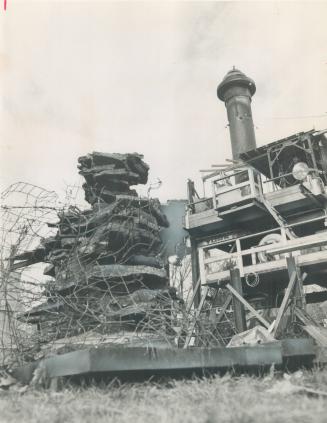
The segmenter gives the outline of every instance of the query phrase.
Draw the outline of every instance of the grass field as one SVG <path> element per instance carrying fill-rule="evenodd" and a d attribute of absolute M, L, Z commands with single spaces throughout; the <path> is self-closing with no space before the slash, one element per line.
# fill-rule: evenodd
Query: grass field
<path fill-rule="evenodd" d="M 112 384 L 108 386 L 82 388 L 72 387 L 65 387 L 59 392 L 27 390 L 24 394 L 8 391 L 0 391 L 0 422 L 44 423 L 77 422 L 101 423 L 108 422 L 148 423 L 175 422 L 205 423 L 218 422 L 262 423 L 271 422 L 318 422 L 325 423 L 327 419 L 327 398 L 319 395 L 311 395 L 301 392 L 292 392 L 300 386 L 327 391 L 327 371 L 299 372 L 288 378 L 281 374 L 259 378 L 247 376 L 233 377 L 226 375 L 222 377 L 217 376 L 205 379 L 171 381 L 161 384 L 151 382 L 134 384 Z"/>

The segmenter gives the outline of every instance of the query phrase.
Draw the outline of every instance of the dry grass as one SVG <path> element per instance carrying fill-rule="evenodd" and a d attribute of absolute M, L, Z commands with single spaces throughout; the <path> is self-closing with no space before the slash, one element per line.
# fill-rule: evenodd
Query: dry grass
<path fill-rule="evenodd" d="M 208 379 L 198 380 L 172 381 L 163 385 L 152 383 L 126 384 L 118 386 L 79 388 L 74 387 L 66 388 L 57 393 L 46 391 L 28 391 L 23 394 L 19 394 L 8 391 L 0 393 L 0 422 L 39 422 L 46 423 L 73 422 L 88 422 L 92 423 L 113 422 L 143 423 L 182 422 L 192 423 L 231 422 L 258 422 L 262 423 L 271 422 L 318 422 L 325 423 L 327 414 L 327 399 L 322 397 L 290 392 L 283 390 L 285 378 L 281 375 L 260 378 L 247 376 L 233 377 L 227 375 L 223 377 L 218 376 Z M 309 386 L 313 388 L 327 391 L 327 370 L 322 371 L 304 372 L 302 376 L 292 376 L 292 384 Z"/>

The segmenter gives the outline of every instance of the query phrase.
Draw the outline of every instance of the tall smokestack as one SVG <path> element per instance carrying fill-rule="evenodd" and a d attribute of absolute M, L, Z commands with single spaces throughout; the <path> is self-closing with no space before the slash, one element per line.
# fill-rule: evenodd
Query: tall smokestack
<path fill-rule="evenodd" d="M 250 150 L 256 148 L 256 143 L 251 108 L 251 99 L 255 92 L 256 88 L 254 81 L 238 70 L 234 68 L 230 71 L 229 71 L 217 88 L 217 94 L 219 99 L 225 102 L 228 117 L 233 159 L 238 160 L 240 154 Z"/>

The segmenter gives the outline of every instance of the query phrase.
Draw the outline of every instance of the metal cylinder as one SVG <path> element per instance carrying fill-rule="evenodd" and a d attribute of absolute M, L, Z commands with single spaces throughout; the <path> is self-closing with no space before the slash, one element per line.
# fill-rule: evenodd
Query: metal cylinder
<path fill-rule="evenodd" d="M 219 85 L 217 89 L 217 94 L 219 99 L 225 102 L 228 117 L 233 159 L 238 160 L 240 154 L 256 148 L 256 144 L 254 128 L 251 109 L 251 99 L 255 92 L 256 88 L 254 81 L 238 70 L 234 68 L 230 71 L 229 71 L 223 80 Z"/>

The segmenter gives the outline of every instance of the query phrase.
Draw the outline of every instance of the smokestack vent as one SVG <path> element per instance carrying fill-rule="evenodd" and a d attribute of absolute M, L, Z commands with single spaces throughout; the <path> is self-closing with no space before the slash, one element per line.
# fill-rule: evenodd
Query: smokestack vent
<path fill-rule="evenodd" d="M 256 90 L 255 82 L 235 67 L 229 71 L 217 88 L 217 92 L 218 98 L 224 102 L 227 112 L 233 158 L 238 161 L 240 154 L 256 148 L 254 128 L 252 117 L 251 104 L 251 100 Z"/>
<path fill-rule="evenodd" d="M 217 89 L 217 95 L 220 100 L 225 101 L 225 93 L 227 89 L 233 86 L 240 86 L 247 87 L 249 90 L 252 97 L 256 93 L 256 87 L 254 82 L 251 78 L 247 77 L 244 73 L 234 67 L 228 72 L 222 81 L 219 85 Z"/>

